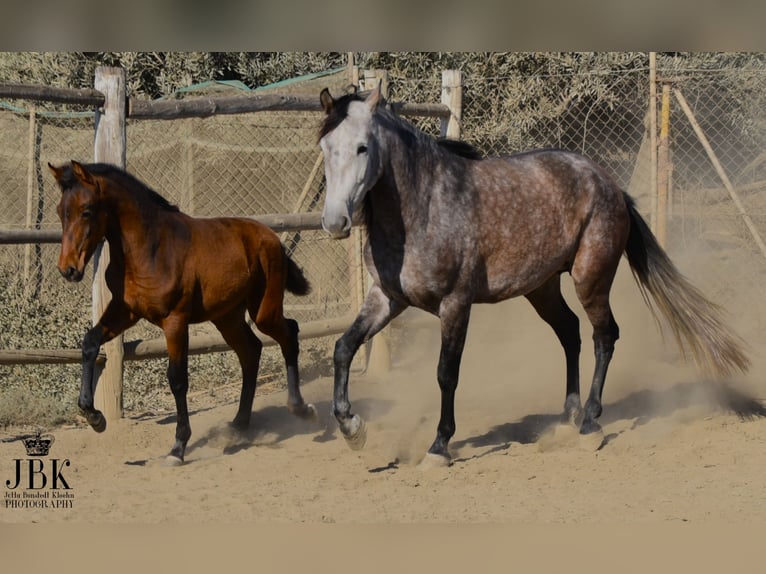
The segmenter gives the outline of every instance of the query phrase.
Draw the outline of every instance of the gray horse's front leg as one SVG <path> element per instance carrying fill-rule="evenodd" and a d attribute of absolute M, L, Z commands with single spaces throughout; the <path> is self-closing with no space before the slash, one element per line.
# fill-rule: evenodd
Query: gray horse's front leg
<path fill-rule="evenodd" d="M 436 438 L 428 451 L 424 464 L 441 466 L 448 465 L 451 459 L 448 449 L 449 442 L 455 432 L 456 426 L 454 412 L 454 402 L 456 389 L 458 384 L 460 364 L 465 343 L 471 308 L 471 303 L 460 299 L 444 299 L 440 307 L 441 329 L 441 347 L 437 373 L 437 378 L 441 393 L 441 409 Z"/>
<path fill-rule="evenodd" d="M 371 338 L 405 309 L 406 305 L 393 301 L 384 294 L 376 283 L 370 290 L 357 317 L 349 328 L 336 343 L 334 354 L 334 377 L 333 412 L 340 429 L 350 448 L 358 450 L 364 446 L 366 439 L 366 433 L 364 421 L 359 415 L 351 413 L 351 407 L 348 396 L 349 369 L 353 358 L 361 345 Z"/>

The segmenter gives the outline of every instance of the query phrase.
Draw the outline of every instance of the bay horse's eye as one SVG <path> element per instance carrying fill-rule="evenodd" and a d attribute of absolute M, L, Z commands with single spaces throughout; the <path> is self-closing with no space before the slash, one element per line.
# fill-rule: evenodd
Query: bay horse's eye
<path fill-rule="evenodd" d="M 357 154 L 359 155 L 363 154 L 367 152 L 367 146 L 363 145 L 359 145 L 357 149 Z"/>
<path fill-rule="evenodd" d="M 84 219 L 88 219 L 91 217 L 92 213 L 91 209 L 87 208 L 86 208 L 82 210 L 81 217 Z"/>

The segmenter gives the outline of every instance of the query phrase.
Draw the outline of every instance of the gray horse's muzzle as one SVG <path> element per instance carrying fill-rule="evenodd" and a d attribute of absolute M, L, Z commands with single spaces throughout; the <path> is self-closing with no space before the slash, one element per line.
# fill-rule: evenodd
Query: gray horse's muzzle
<path fill-rule="evenodd" d="M 323 229 L 329 233 L 335 239 L 341 239 L 346 238 L 350 235 L 352 224 L 351 217 L 347 214 L 347 210 L 328 210 L 326 207 L 322 215 L 321 222 Z"/>

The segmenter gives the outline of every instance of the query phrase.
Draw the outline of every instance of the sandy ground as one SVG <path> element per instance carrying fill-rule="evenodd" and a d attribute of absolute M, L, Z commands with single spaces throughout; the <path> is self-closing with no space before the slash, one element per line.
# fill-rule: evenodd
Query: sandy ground
<path fill-rule="evenodd" d="M 184 467 L 168 468 L 162 462 L 173 441 L 174 413 L 129 413 L 100 435 L 85 427 L 51 429 L 56 441 L 46 461 L 70 459 L 63 473 L 74 497 L 70 508 L 19 509 L 7 507 L 8 485 L 0 502 L 0 522 L 159 523 L 211 524 L 238 523 L 502 523 L 506 524 L 763 523 L 766 519 L 766 419 L 744 421 L 719 406 L 712 386 L 681 361 L 670 340 L 664 342 L 624 267 L 618 276 L 613 303 L 622 332 L 604 395 L 604 441 L 598 449 L 558 422 L 564 398 L 564 356 L 554 336 L 523 299 L 474 308 L 456 404 L 458 430 L 451 444 L 454 462 L 451 467 L 423 469 L 418 465 L 435 434 L 439 396 L 435 376 L 439 322 L 419 311 L 407 312 L 394 328 L 397 339 L 392 370 L 383 375 L 353 373 L 350 390 L 353 409 L 367 419 L 368 439 L 363 451 L 350 451 L 330 415 L 331 379 L 325 378 L 304 382 L 304 397 L 316 405 L 320 418 L 314 422 L 299 421 L 286 411 L 284 391 L 257 394 L 251 431 L 234 435 L 227 426 L 237 407 L 232 400 L 216 404 L 199 395 L 191 401 L 193 434 Z M 766 398 L 763 341 L 750 337 L 753 371 L 730 384 L 754 397 Z M 17 437 L 21 429 L 6 429 L 0 438 L 0 472 L 3 483 L 14 478 L 14 459 L 27 457 Z M 586 393 L 593 364 L 589 325 L 583 321 L 582 393 Z M 574 310 L 581 310 L 569 295 Z"/>

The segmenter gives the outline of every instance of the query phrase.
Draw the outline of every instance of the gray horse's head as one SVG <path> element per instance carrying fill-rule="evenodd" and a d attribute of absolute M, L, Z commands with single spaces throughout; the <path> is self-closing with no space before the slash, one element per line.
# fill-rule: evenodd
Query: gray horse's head
<path fill-rule="evenodd" d="M 375 111 L 381 100 L 381 90 L 379 85 L 364 98 L 351 93 L 335 100 L 325 88 L 320 95 L 320 100 L 327 117 L 320 133 L 320 146 L 323 151 L 326 182 L 326 197 L 322 215 L 322 227 L 336 239 L 348 237 L 353 223 L 359 222 L 359 216 L 366 194 L 376 183 L 382 172 L 380 145 L 373 117 Z"/>

